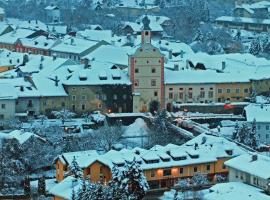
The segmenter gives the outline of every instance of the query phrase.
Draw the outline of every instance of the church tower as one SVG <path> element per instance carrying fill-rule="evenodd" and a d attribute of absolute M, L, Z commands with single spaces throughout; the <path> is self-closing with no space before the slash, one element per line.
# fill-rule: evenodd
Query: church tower
<path fill-rule="evenodd" d="M 141 34 L 141 44 L 136 50 L 134 54 L 129 56 L 129 75 L 132 82 L 133 102 L 133 112 L 149 112 L 149 106 L 152 101 L 158 101 L 161 107 L 164 108 L 164 55 L 160 51 L 160 50 L 151 44 L 151 36 L 150 21 L 146 15 L 142 20 L 143 26 Z"/>

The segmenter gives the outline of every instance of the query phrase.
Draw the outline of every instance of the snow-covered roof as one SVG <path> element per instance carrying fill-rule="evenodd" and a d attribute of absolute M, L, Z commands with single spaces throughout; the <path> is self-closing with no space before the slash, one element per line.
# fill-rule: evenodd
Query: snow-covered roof
<path fill-rule="evenodd" d="M 94 150 L 89 150 L 87 151 L 82 151 L 74 152 L 64 153 L 57 158 L 59 158 L 64 160 L 64 164 L 70 165 L 75 157 L 76 160 L 78 164 L 81 168 L 85 168 L 89 166 L 94 160 L 95 162 L 95 157 L 98 155 L 96 151 Z"/>
<path fill-rule="evenodd" d="M 83 31 L 78 31 L 76 34 L 77 37 L 89 40 L 98 41 L 102 41 L 102 40 L 107 42 L 110 43 L 111 43 L 112 39 L 112 31 L 110 30 L 93 30 L 87 29 Z"/>
<path fill-rule="evenodd" d="M 98 42 L 94 41 L 87 40 L 79 38 L 73 37 L 66 37 L 61 43 L 57 45 L 50 49 L 53 51 L 58 52 L 72 53 L 77 54 L 81 54 L 83 53 L 92 47 L 96 45 L 97 45 Z"/>
<path fill-rule="evenodd" d="M 67 79 L 63 81 L 63 84 L 68 85 L 116 85 L 121 84 L 130 85 L 131 83 L 128 76 L 126 72 L 121 70 L 117 68 L 112 68 L 112 64 L 91 61 L 91 66 L 85 69 L 83 65 L 82 65 L 80 69 L 78 69 L 69 75 L 68 79 Z M 79 75 L 84 74 L 83 78 Z"/>
<path fill-rule="evenodd" d="M 25 132 L 21 130 L 15 130 L 11 132 L 8 135 L 9 138 L 13 138 L 17 140 L 20 144 L 23 144 L 24 143 L 32 137 L 41 138 L 41 137 L 33 133 L 29 132 Z"/>
<path fill-rule="evenodd" d="M 259 20 L 256 18 L 241 17 L 225 16 L 221 16 L 216 19 L 217 23 L 218 21 L 225 22 L 223 21 L 228 22 L 241 23 L 258 24 L 264 24 L 269 25 L 270 23 L 270 19 L 265 19 Z"/>
<path fill-rule="evenodd" d="M 263 192 L 263 190 L 259 189 L 259 188 L 248 185 L 244 183 L 238 182 L 229 182 L 227 183 L 219 183 L 215 185 L 209 189 L 209 193 L 206 193 L 203 197 L 203 199 L 208 200 L 237 200 L 241 199 L 256 200 L 270 200 L 270 197 Z"/>
<path fill-rule="evenodd" d="M 158 7 L 153 5 L 155 5 L 154 0 L 137 0 L 139 1 L 131 0 L 122 0 L 115 6 L 117 7 L 121 7 L 136 8 L 143 9 L 156 7 Z M 142 2 L 146 4 L 143 6 Z"/>
<path fill-rule="evenodd" d="M 12 31 L 7 33 L 0 36 L 0 43 L 9 44 L 15 44 L 16 41 L 20 38 L 25 38 L 29 36 L 34 33 L 34 31 L 27 29 L 15 29 Z"/>
<path fill-rule="evenodd" d="M 45 49 L 48 50 L 54 46 L 59 41 L 57 40 L 48 38 L 44 36 L 37 36 L 39 37 L 31 38 L 22 38 L 18 40 L 22 43 L 23 46 L 28 47 L 41 49 Z"/>
<path fill-rule="evenodd" d="M 198 84 L 203 83 L 207 83 L 211 84 L 218 83 L 246 83 L 250 81 L 249 77 L 243 76 L 239 76 L 239 74 L 237 73 L 218 73 L 214 71 L 206 70 L 181 70 L 175 71 L 167 69 L 165 69 L 165 84 L 189 84 L 194 83 Z"/>
<path fill-rule="evenodd" d="M 270 177 L 270 159 L 269 157 L 258 154 L 244 154 L 229 160 L 225 162 L 225 166 L 226 164 L 227 166 L 235 169 L 252 175 L 257 176 L 263 179 L 269 179 Z"/>
<path fill-rule="evenodd" d="M 14 87 L 8 84 L 1 84 L 0 82 L 0 100 L 13 99 L 17 99 L 18 97 L 17 93 Z"/>
<path fill-rule="evenodd" d="M 270 122 L 270 104 L 250 104 L 243 109 L 245 109 L 247 121 L 251 122 L 255 119 L 258 122 Z"/>
<path fill-rule="evenodd" d="M 143 23 L 139 21 L 135 22 L 123 22 L 123 28 L 127 27 L 125 26 L 130 26 L 133 30 L 133 31 L 137 33 L 142 31 L 143 25 Z M 152 32 L 163 32 L 163 28 L 162 27 L 158 22 L 154 21 L 150 21 L 150 22 L 149 26 Z"/>
<path fill-rule="evenodd" d="M 83 182 L 82 184 L 82 180 L 74 178 L 75 177 L 69 176 L 62 181 L 54 186 L 49 192 L 51 194 L 55 196 L 60 197 L 64 199 L 72 199 L 72 195 L 73 189 L 75 193 L 79 191 L 81 189 Z"/>
<path fill-rule="evenodd" d="M 52 10 L 59 9 L 58 6 L 52 5 L 45 7 L 45 10 Z"/>
<path fill-rule="evenodd" d="M 128 53 L 131 49 L 131 47 L 118 47 L 110 45 L 103 45 L 95 50 L 89 54 L 83 57 L 83 59 L 86 58 L 90 60 L 93 60 L 101 62 L 105 62 L 118 65 L 127 66 L 128 66 Z M 105 55 L 107 56 L 104 56 Z"/>
<path fill-rule="evenodd" d="M 198 136 L 189 142 L 181 146 L 173 145 L 168 145 L 164 147 L 160 146 L 156 146 L 149 150 L 138 148 L 130 149 L 123 149 L 120 151 L 115 151 L 113 150 L 101 155 L 92 156 L 92 162 L 98 161 L 112 168 L 116 164 L 122 164 L 126 161 L 133 160 L 134 158 L 141 163 L 141 167 L 143 170 L 182 166 L 203 163 L 207 163 L 216 162 L 218 158 L 228 158 L 245 153 L 243 150 L 234 143 L 229 141 L 224 138 L 220 137 L 202 134 L 202 136 Z M 231 154 L 226 152 L 229 150 L 232 150 Z M 85 163 L 83 160 L 84 165 L 85 167 Z M 81 164 L 78 162 L 79 166 Z"/>
<path fill-rule="evenodd" d="M 153 23 L 159 23 L 157 24 L 162 25 L 164 22 L 172 20 L 168 17 L 166 16 L 147 15 L 148 19 L 150 20 L 150 25 L 153 21 Z M 136 21 L 137 22 L 142 22 L 142 20 L 146 15 L 143 15 L 139 17 Z"/>

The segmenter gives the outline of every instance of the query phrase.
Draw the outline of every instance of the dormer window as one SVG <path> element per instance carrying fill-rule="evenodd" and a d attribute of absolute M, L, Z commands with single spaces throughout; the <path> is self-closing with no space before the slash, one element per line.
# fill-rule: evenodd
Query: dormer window
<path fill-rule="evenodd" d="M 159 160 L 145 160 L 145 162 L 146 164 L 159 163 Z"/>
<path fill-rule="evenodd" d="M 188 158 L 185 156 L 182 156 L 178 157 L 172 157 L 174 161 L 186 160 Z"/>
<path fill-rule="evenodd" d="M 233 154 L 233 150 L 225 150 L 228 155 L 232 155 Z"/>

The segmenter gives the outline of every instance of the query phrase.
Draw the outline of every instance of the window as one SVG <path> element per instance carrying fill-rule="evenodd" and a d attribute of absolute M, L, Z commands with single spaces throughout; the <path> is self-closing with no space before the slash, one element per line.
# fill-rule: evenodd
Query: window
<path fill-rule="evenodd" d="M 82 104 L 82 110 L 85 110 L 85 104 Z"/>
<path fill-rule="evenodd" d="M 5 104 L 1 104 L 1 108 L 4 109 L 6 108 L 6 105 Z"/>
<path fill-rule="evenodd" d="M 154 93 L 155 98 L 156 97 L 158 96 L 158 92 L 156 90 Z"/>
<path fill-rule="evenodd" d="M 75 91 L 77 89 L 74 87 L 73 86 L 72 91 Z"/>
<path fill-rule="evenodd" d="M 123 96 L 124 101 L 125 100 L 127 99 L 127 95 L 125 93 Z"/>
<path fill-rule="evenodd" d="M 266 138 L 268 139 L 269 138 L 269 134 L 266 134 Z"/>
<path fill-rule="evenodd" d="M 178 89 L 182 91 L 183 89 L 184 88 L 180 88 Z"/>
<path fill-rule="evenodd" d="M 200 91 L 200 98 L 205 98 L 205 92 L 204 91 Z"/>
<path fill-rule="evenodd" d="M 118 96 L 117 98 L 117 94 L 114 94 L 113 97 L 114 100 L 117 100 Z"/>
<path fill-rule="evenodd" d="M 173 99 L 173 93 L 171 91 L 169 94 L 169 99 Z"/>
<path fill-rule="evenodd" d="M 62 102 L 61 105 L 63 107 L 65 107 L 65 102 Z"/>
<path fill-rule="evenodd" d="M 156 69 L 154 68 L 152 68 L 151 71 L 152 73 L 156 73 Z"/>
<path fill-rule="evenodd" d="M 169 88 L 170 91 L 174 90 L 172 89 L 174 88 Z"/>
<path fill-rule="evenodd" d="M 209 163 L 207 166 L 206 164 L 206 170 L 209 171 L 210 171 L 211 167 Z"/>
<path fill-rule="evenodd" d="M 171 169 L 164 169 L 163 172 L 163 176 L 170 176 L 171 174 Z"/>
<path fill-rule="evenodd" d="M 246 88 L 245 90 L 244 88 L 244 93 L 248 93 L 249 91 L 250 90 Z"/>
<path fill-rule="evenodd" d="M 213 91 L 209 91 L 208 96 L 209 98 L 213 98 Z"/>
<path fill-rule="evenodd" d="M 184 172 L 184 168 L 180 168 L 179 171 L 180 174 L 183 174 Z"/>
<path fill-rule="evenodd" d="M 74 100 L 76 100 L 76 96 L 74 94 L 72 97 L 72 100 L 76 101 Z"/>
<path fill-rule="evenodd" d="M 240 93 L 240 89 L 238 87 L 236 90 L 236 93 Z"/>
<path fill-rule="evenodd" d="M 72 110 L 75 111 L 75 107 L 76 108 L 74 104 L 72 106 Z"/>
<path fill-rule="evenodd" d="M 266 125 L 266 130 L 269 130 L 269 125 Z"/>
<path fill-rule="evenodd" d="M 135 73 L 139 73 L 139 69 L 137 68 L 135 68 Z"/>
<path fill-rule="evenodd" d="M 258 124 L 257 129 L 260 130 L 261 128 L 260 124 L 259 126 Z"/>
<path fill-rule="evenodd" d="M 222 89 L 218 89 L 218 92 L 219 94 L 223 92 Z"/>
<path fill-rule="evenodd" d="M 226 88 L 226 92 L 229 93 L 232 91 L 228 88 L 227 90 Z"/>
<path fill-rule="evenodd" d="M 193 168 L 194 173 L 196 173 L 198 170 L 196 166 Z"/>
<path fill-rule="evenodd" d="M 225 171 L 226 167 L 226 166 L 223 162 L 222 169 L 224 169 Z"/>
<path fill-rule="evenodd" d="M 149 34 L 148 30 L 147 32 L 146 30 L 145 35 L 148 36 Z"/>
<path fill-rule="evenodd" d="M 156 81 L 157 80 L 153 79 L 151 81 L 151 86 L 156 86 Z"/>
<path fill-rule="evenodd" d="M 134 82 L 135 86 L 139 86 L 139 80 L 135 80 L 135 84 Z"/>
<path fill-rule="evenodd" d="M 83 87 L 80 89 L 83 91 L 85 91 L 85 88 Z"/>
<path fill-rule="evenodd" d="M 100 103 L 98 103 L 98 108 L 102 108 L 102 104 Z"/>
<path fill-rule="evenodd" d="M 183 99 L 183 93 L 181 91 L 179 94 L 179 99 Z"/>
<path fill-rule="evenodd" d="M 102 100 L 106 101 L 107 99 L 107 98 L 106 94 L 102 94 L 101 97 L 102 95 Z"/>
<path fill-rule="evenodd" d="M 193 97 L 192 92 L 189 92 L 188 94 L 188 98 L 192 99 L 192 95 Z"/>
<path fill-rule="evenodd" d="M 86 98 L 86 96 L 84 94 L 82 97 L 82 100 L 85 100 Z"/>
<path fill-rule="evenodd" d="M 155 177 L 155 171 L 153 170 L 151 170 L 151 177 Z"/>

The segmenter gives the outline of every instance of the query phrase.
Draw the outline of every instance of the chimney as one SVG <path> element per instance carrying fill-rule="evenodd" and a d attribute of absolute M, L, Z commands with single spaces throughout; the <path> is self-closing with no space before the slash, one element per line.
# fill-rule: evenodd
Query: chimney
<path fill-rule="evenodd" d="M 24 54 L 23 59 L 23 65 L 25 65 L 29 60 L 29 56 L 26 54 Z"/>
<path fill-rule="evenodd" d="M 186 60 L 186 69 L 189 69 L 189 62 L 190 61 Z"/>
<path fill-rule="evenodd" d="M 41 62 L 39 68 L 41 71 L 43 68 L 43 64 Z"/>
<path fill-rule="evenodd" d="M 226 67 L 226 62 L 224 61 L 222 61 L 222 71 L 224 71 Z"/>
<path fill-rule="evenodd" d="M 86 69 L 90 67 L 91 65 L 90 60 L 87 58 L 85 58 L 84 61 L 84 69 Z"/>
<path fill-rule="evenodd" d="M 58 86 L 58 82 L 60 81 L 58 78 L 58 76 L 55 76 L 55 86 Z"/>
<path fill-rule="evenodd" d="M 53 58 L 53 61 L 55 61 L 57 57 L 57 54 L 55 53 L 52 54 Z"/>
<path fill-rule="evenodd" d="M 184 51 L 182 49 L 180 52 L 180 56 L 182 59 L 184 55 Z"/>
<path fill-rule="evenodd" d="M 10 58 L 9 63 L 12 64 L 12 59 L 11 60 Z"/>
<path fill-rule="evenodd" d="M 169 59 L 172 59 L 172 49 L 170 49 L 169 52 Z"/>
<path fill-rule="evenodd" d="M 31 20 L 28 20 L 29 25 L 31 22 Z"/>
<path fill-rule="evenodd" d="M 20 91 L 23 92 L 24 91 L 24 87 L 22 86 L 20 86 Z"/>
<path fill-rule="evenodd" d="M 255 155 L 252 155 L 252 161 L 256 161 L 258 158 L 257 154 L 253 154 Z"/>
<path fill-rule="evenodd" d="M 71 38 L 70 43 L 72 46 L 74 43 L 74 38 Z"/>
<path fill-rule="evenodd" d="M 41 62 L 44 61 L 44 56 L 41 56 Z"/>
<path fill-rule="evenodd" d="M 174 64 L 174 71 L 179 71 L 179 64 Z"/>

